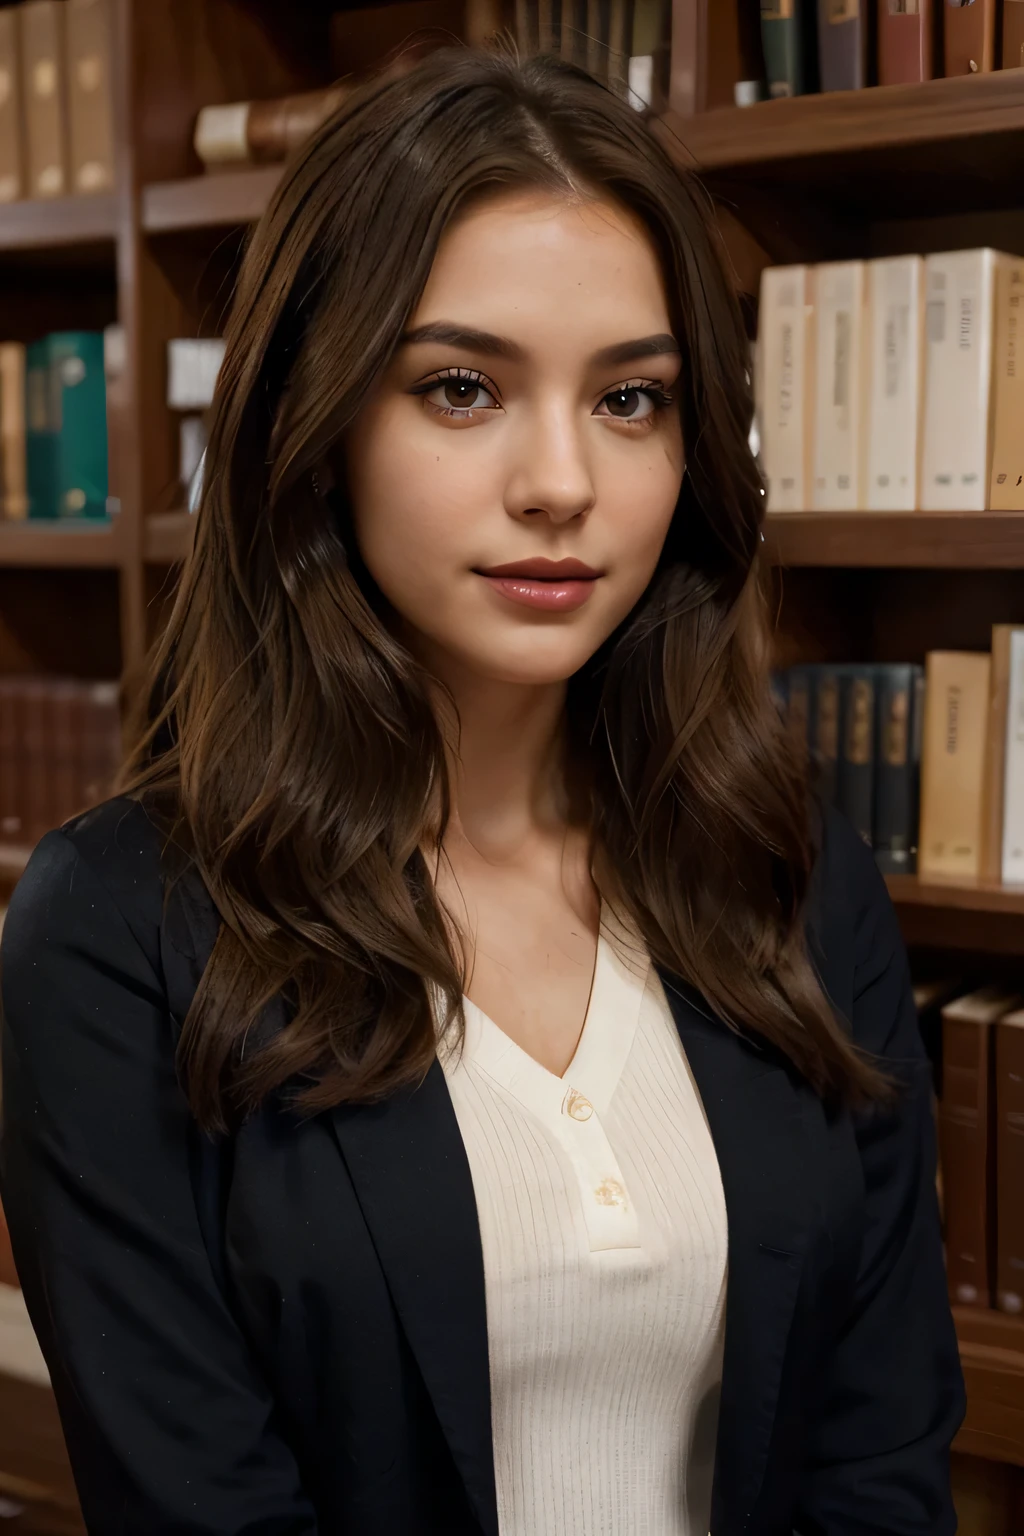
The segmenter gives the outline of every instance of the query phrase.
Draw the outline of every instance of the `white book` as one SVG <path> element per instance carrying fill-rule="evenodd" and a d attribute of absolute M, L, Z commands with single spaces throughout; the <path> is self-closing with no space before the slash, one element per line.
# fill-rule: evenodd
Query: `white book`
<path fill-rule="evenodd" d="M 867 312 L 867 263 L 856 261 L 821 264 L 817 270 L 816 297 L 816 394 L 814 414 L 812 508 L 821 511 L 861 511 L 865 504 L 866 454 L 866 410 L 869 388 L 869 358 Z"/>
<path fill-rule="evenodd" d="M 761 276 L 756 381 L 760 394 L 757 413 L 762 464 L 768 488 L 767 512 L 804 512 L 810 505 L 811 437 L 813 403 L 814 269 L 806 265 L 766 268 Z"/>
<path fill-rule="evenodd" d="M 920 503 L 920 440 L 924 393 L 924 260 L 918 256 L 877 259 L 868 265 L 868 301 L 870 344 L 866 507 L 870 511 L 915 511 Z"/>
<path fill-rule="evenodd" d="M 929 255 L 926 259 L 926 352 L 921 504 L 924 511 L 985 511 L 989 493 L 994 317 L 997 257 L 993 250 L 987 248 Z"/>
<path fill-rule="evenodd" d="M 1005 751 L 1003 846 L 1002 855 L 1002 878 L 1005 883 L 1024 884 L 1024 630 L 1017 629 L 1010 636 L 1010 674 Z"/>

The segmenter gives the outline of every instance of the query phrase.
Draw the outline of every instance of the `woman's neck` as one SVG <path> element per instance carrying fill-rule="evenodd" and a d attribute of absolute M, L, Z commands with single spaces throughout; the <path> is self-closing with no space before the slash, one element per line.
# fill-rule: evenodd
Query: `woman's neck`
<path fill-rule="evenodd" d="M 447 668 L 444 682 L 450 697 L 440 706 L 447 740 L 452 804 L 451 831 L 467 839 L 485 857 L 501 862 L 514 859 L 535 837 L 563 836 L 568 820 L 564 770 L 564 718 L 566 691 L 565 683 L 537 686 L 498 683 L 466 674 L 451 676 Z"/>

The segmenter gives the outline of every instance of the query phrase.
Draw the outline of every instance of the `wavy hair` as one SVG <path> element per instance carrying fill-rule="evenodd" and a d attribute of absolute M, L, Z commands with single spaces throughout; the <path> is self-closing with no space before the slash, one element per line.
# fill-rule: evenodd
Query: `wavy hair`
<path fill-rule="evenodd" d="M 853 1047 L 823 994 L 808 955 L 802 918 L 816 851 L 809 798 L 768 689 L 769 629 L 759 556 L 764 489 L 746 441 L 752 408 L 745 329 L 704 192 L 675 165 L 640 114 L 581 71 L 561 61 L 450 48 L 357 90 L 289 166 L 244 255 L 216 394 L 196 538 L 167 627 L 153 653 L 122 789 L 150 805 L 203 878 L 223 923 L 179 1040 L 179 1065 L 196 1119 L 211 1132 L 233 1124 L 285 1087 L 300 1112 L 380 1099 L 427 1074 L 437 1045 L 431 987 L 460 1022 L 463 968 L 421 850 L 445 828 L 448 793 L 444 744 L 422 668 L 386 625 L 351 536 L 343 496 L 323 495 L 316 479 L 387 364 L 423 289 L 442 234 L 467 201 L 499 188 L 528 186 L 614 198 L 642 220 L 661 259 L 683 361 L 678 390 L 688 468 L 660 565 L 637 608 L 570 685 L 567 726 L 577 760 L 585 760 L 595 878 L 604 895 L 633 917 L 655 961 L 699 991 L 721 1019 L 779 1050 L 823 1097 L 857 1104 L 884 1094 L 884 1078 Z M 244 1047 L 266 1002 L 281 994 L 288 1005 L 285 1027 Z"/>

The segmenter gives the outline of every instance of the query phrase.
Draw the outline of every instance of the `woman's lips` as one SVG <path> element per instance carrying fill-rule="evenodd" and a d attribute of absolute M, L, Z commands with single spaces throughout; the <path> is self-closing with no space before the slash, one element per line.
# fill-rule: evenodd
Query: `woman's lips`
<path fill-rule="evenodd" d="M 574 559 L 554 561 L 543 558 L 532 558 L 476 571 L 493 589 L 505 598 L 520 605 L 551 612 L 570 612 L 580 608 L 589 600 L 601 573 Z"/>

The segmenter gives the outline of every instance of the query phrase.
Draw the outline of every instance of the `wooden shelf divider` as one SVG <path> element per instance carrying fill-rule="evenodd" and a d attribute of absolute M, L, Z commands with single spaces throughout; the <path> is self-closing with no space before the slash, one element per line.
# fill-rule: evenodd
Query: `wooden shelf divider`
<path fill-rule="evenodd" d="M 116 569 L 123 563 L 124 541 L 119 521 L 116 517 L 109 523 L 62 520 L 32 520 L 0 522 L 0 567 L 34 567 L 64 569 L 80 567 Z"/>
<path fill-rule="evenodd" d="M 203 175 L 145 186 L 141 195 L 142 228 L 149 234 L 195 229 L 240 226 L 257 220 L 264 211 L 282 173 L 280 164 L 257 168 Z"/>
<path fill-rule="evenodd" d="M 767 554 L 772 564 L 783 566 L 946 569 L 1024 569 L 1024 512 L 950 513 L 805 513 L 768 514 L 764 527 Z"/>
<path fill-rule="evenodd" d="M 1024 1467 L 1024 1321 L 996 1311 L 957 1307 L 954 1313 L 968 1398 L 967 1416 L 953 1447 L 958 1451 Z"/>
<path fill-rule="evenodd" d="M 1024 70 L 1012 69 L 904 85 L 879 86 L 855 91 L 828 92 L 769 101 L 746 107 L 721 107 L 685 117 L 669 112 L 663 118 L 663 132 L 703 170 L 734 170 L 773 162 L 835 154 L 846 156 L 878 150 L 892 151 L 904 146 L 959 142 L 963 148 L 956 167 L 962 174 L 972 141 L 998 135 L 1003 143 L 1024 151 Z"/>
<path fill-rule="evenodd" d="M 115 194 L 95 194 L 49 199 L 27 200 L 0 205 L 0 251 L 43 249 L 116 241 L 118 227 L 118 203 Z"/>

